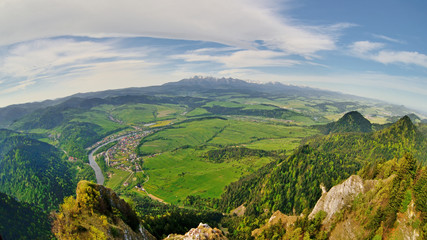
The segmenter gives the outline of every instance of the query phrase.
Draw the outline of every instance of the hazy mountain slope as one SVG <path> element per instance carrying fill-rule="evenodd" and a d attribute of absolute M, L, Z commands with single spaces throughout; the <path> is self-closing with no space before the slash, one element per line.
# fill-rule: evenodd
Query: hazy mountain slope
<path fill-rule="evenodd" d="M 159 96 L 181 96 L 204 97 L 239 96 L 247 98 L 264 98 L 273 100 L 284 98 L 306 98 L 316 100 L 329 100 L 323 103 L 315 103 L 315 101 L 310 104 L 318 113 L 324 112 L 331 109 L 335 109 L 340 113 L 363 106 L 367 109 L 376 106 L 390 113 L 390 117 L 397 115 L 401 116 L 410 113 L 411 111 L 403 107 L 384 103 L 380 101 L 349 95 L 306 87 L 291 86 L 278 83 L 268 83 L 264 84 L 252 83 L 236 79 L 228 78 L 194 77 L 189 79 L 184 79 L 178 82 L 167 83 L 160 86 L 143 87 L 101 91 L 97 92 L 80 93 L 58 99 L 39 102 L 13 105 L 6 107 L 0 109 L 0 127 L 6 127 L 24 116 L 32 113 L 40 109 L 65 103 L 65 105 L 75 102 L 80 103 L 86 99 L 99 99 L 114 98 L 126 96 L 138 96 L 142 95 Z M 367 106 L 368 102 L 370 106 Z"/>

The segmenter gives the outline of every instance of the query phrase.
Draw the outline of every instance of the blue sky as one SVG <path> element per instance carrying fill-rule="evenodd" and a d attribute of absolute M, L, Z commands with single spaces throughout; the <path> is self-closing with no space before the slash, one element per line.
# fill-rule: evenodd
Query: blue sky
<path fill-rule="evenodd" d="M 229 77 L 262 82 L 278 81 L 287 84 L 308 86 L 384 100 L 427 112 L 427 29 L 427 2 L 422 0 L 354 1 L 326 0 L 267 0 L 263 1 L 251 0 L 131 0 L 115 1 L 111 0 L 71 1 L 39 0 L 2 0 L 0 4 L 0 106 L 61 97 L 76 93 L 128 87 L 157 85 L 198 75 L 220 77 Z"/>

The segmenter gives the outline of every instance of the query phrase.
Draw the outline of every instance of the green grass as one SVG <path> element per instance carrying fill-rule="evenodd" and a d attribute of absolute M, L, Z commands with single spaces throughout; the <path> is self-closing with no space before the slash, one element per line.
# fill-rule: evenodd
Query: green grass
<path fill-rule="evenodd" d="M 103 128 L 103 133 L 111 132 L 112 131 L 124 127 L 118 123 L 112 121 L 108 118 L 108 114 L 105 112 L 97 110 L 91 110 L 93 111 L 89 111 L 79 114 L 77 114 L 73 115 L 73 120 L 71 121 L 81 122 L 85 122 L 97 124 Z"/>
<path fill-rule="evenodd" d="M 255 122 L 243 121 L 231 120 L 225 129 L 209 142 L 210 144 L 227 145 L 235 145 L 245 143 L 249 143 L 264 139 L 268 139 L 290 137 L 304 137 L 312 135 L 316 133 L 317 131 L 309 128 L 296 126 L 288 126 L 276 124 L 272 124 L 265 122 Z"/>
<path fill-rule="evenodd" d="M 245 101 L 241 98 L 241 103 L 234 100 L 233 98 L 233 101 L 215 101 L 209 102 L 204 105 L 204 107 L 209 107 L 218 106 L 231 108 L 235 108 L 240 107 L 244 110 L 254 109 L 267 110 L 273 110 L 279 108 L 275 106 L 263 105 L 261 105 L 260 102 L 252 101 Z M 265 99 L 268 104 L 272 103 L 272 102 Z"/>
<path fill-rule="evenodd" d="M 298 138 L 288 137 L 290 138 L 272 139 L 268 139 L 257 141 L 246 145 L 242 145 L 248 148 L 264 150 L 268 151 L 277 150 L 282 150 L 291 151 L 298 147 L 300 145 L 301 139 L 302 138 Z"/>
<path fill-rule="evenodd" d="M 274 159 L 270 158 L 246 157 L 241 159 L 216 163 L 210 162 L 204 159 L 203 155 L 207 150 L 218 148 L 218 146 L 234 145 L 245 146 L 255 149 L 272 150 L 291 150 L 297 147 L 302 138 L 318 133 L 317 131 L 310 128 L 295 126 L 289 126 L 264 122 L 210 119 L 179 124 L 174 128 L 161 131 L 147 138 L 147 142 L 143 144 L 143 149 L 156 148 L 161 154 L 155 157 L 144 159 L 144 169 L 151 179 L 144 185 L 148 192 L 170 203 L 177 203 L 188 195 L 199 195 L 203 197 L 219 197 L 223 191 L 224 187 L 230 183 L 239 179 L 242 175 L 251 173 Z M 191 147 L 175 150 L 171 150 L 186 145 L 191 145 Z"/>
<path fill-rule="evenodd" d="M 156 133 L 145 138 L 143 144 L 139 150 L 143 155 L 148 155 L 168 151 L 184 146 L 196 146 L 205 143 L 223 129 L 227 123 L 227 120 L 217 119 L 207 119 L 209 120 L 194 121 L 178 124 L 172 127 L 162 131 Z"/>
<path fill-rule="evenodd" d="M 114 189 L 114 190 L 120 188 L 124 182 L 129 176 L 131 173 L 127 171 L 120 170 L 115 168 L 111 168 L 108 170 L 114 174 L 112 176 L 104 185 L 107 187 Z"/>
<path fill-rule="evenodd" d="M 150 180 L 144 185 L 148 192 L 170 203 L 178 203 L 178 200 L 182 200 L 189 195 L 199 195 L 203 197 L 211 197 L 218 198 L 221 194 L 225 186 L 232 182 L 237 180 L 243 175 L 252 172 L 271 161 L 271 158 L 258 158 L 252 157 L 230 162 L 218 163 L 207 162 L 200 157 L 203 151 L 191 149 L 185 149 L 176 151 L 165 153 L 155 157 L 146 159 L 144 165 L 146 169 L 146 173 L 150 176 Z"/>
<path fill-rule="evenodd" d="M 209 114 L 212 114 L 205 109 L 203 108 L 196 108 L 185 115 L 188 117 L 192 117 L 197 116 Z"/>
<path fill-rule="evenodd" d="M 134 124 L 151 122 L 159 120 L 163 120 L 169 118 L 171 118 L 181 113 L 185 110 L 183 108 L 175 105 L 163 105 L 141 104 L 126 104 L 128 105 L 123 105 L 115 108 L 111 111 L 111 115 L 120 120 L 128 124 Z"/>
<path fill-rule="evenodd" d="M 207 103 L 202 107 L 209 107 L 218 106 L 232 108 L 241 107 L 245 107 L 245 105 L 236 102 L 226 101 L 212 101 Z"/>

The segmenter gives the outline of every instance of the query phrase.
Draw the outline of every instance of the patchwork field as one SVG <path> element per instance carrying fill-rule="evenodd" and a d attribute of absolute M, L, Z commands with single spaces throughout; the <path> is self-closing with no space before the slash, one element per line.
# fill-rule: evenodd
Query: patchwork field
<path fill-rule="evenodd" d="M 149 177 L 149 181 L 144 184 L 145 190 L 169 203 L 179 203 L 189 195 L 199 195 L 205 197 L 218 198 L 226 185 L 237 180 L 242 176 L 253 172 L 268 163 L 275 160 L 274 156 L 267 157 L 247 156 L 235 159 L 229 159 L 218 163 L 210 161 L 206 158 L 206 152 L 213 149 L 221 149 L 228 146 L 243 147 L 268 151 L 291 151 L 298 146 L 303 138 L 317 134 L 317 130 L 311 128 L 295 126 L 290 126 L 264 121 L 245 121 L 234 119 L 202 119 L 202 120 L 183 123 L 156 133 L 144 139 L 139 150 L 146 155 L 157 153 L 154 157 L 144 157 L 144 171 Z"/>

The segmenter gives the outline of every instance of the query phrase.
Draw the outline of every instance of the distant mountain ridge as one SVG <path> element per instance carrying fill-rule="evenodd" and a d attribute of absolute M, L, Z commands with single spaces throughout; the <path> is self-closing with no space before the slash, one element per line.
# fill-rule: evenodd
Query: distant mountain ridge
<path fill-rule="evenodd" d="M 300 96 L 323 97 L 327 96 L 339 99 L 356 100 L 367 100 L 367 99 L 351 95 L 330 91 L 306 87 L 287 85 L 280 83 L 254 83 L 232 78 L 195 77 L 181 80 L 177 82 L 170 82 L 159 86 L 139 87 L 101 91 L 97 92 L 79 93 L 69 96 L 52 100 L 47 100 L 40 102 L 36 102 L 12 105 L 6 107 L 0 108 L 0 127 L 6 127 L 18 119 L 39 109 L 57 105 L 66 102 L 74 101 L 72 99 L 104 99 L 113 97 L 142 95 L 155 96 L 184 96 L 203 97 L 215 95 L 222 95 L 232 93 L 240 93 L 255 97 L 259 96 L 268 97 L 274 96 L 278 97 L 283 96 L 292 96 L 296 97 Z M 401 112 L 396 115 L 402 115 L 410 112 L 408 109 L 405 113 Z M 382 101 L 376 100 L 371 100 L 379 103 Z"/>

